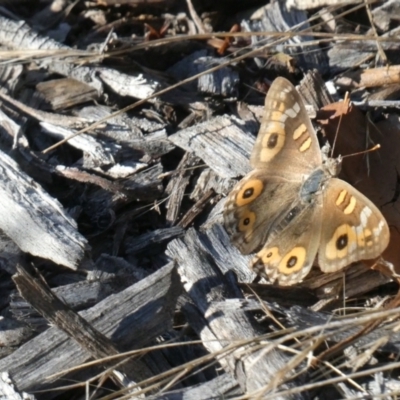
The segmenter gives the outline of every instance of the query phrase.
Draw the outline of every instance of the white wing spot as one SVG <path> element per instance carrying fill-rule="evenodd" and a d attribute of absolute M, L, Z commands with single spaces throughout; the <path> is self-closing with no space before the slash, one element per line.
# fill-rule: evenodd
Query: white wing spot
<path fill-rule="evenodd" d="M 361 223 L 361 227 L 364 228 L 367 226 L 368 220 L 369 218 L 372 214 L 372 210 L 367 206 L 365 206 L 361 212 L 360 217 Z"/>
<path fill-rule="evenodd" d="M 379 224 L 378 223 L 378 227 L 374 228 L 373 231 L 374 237 L 378 237 L 382 231 L 383 228 L 385 224 L 385 222 L 381 220 Z"/>
<path fill-rule="evenodd" d="M 291 118 L 295 118 L 297 116 L 298 112 L 295 111 L 293 106 L 293 108 L 287 109 L 285 112 L 285 114 Z"/>

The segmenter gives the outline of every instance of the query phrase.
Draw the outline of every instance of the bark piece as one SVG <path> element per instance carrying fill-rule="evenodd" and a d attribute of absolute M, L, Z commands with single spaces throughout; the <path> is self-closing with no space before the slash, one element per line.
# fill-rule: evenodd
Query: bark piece
<path fill-rule="evenodd" d="M 276 36 L 268 40 L 264 35 L 259 38 L 254 37 L 253 41 L 254 47 L 265 46 L 266 43 L 271 42 L 270 48 L 275 48 L 282 53 L 282 46 L 285 53 L 293 56 L 297 65 L 306 71 L 316 68 L 323 74 L 329 72 L 329 64 L 325 53 L 321 51 L 318 45 L 307 43 L 313 41 L 310 25 L 308 21 L 308 17 L 305 11 L 294 9 L 289 10 L 285 2 L 273 2 L 256 11 L 252 16 L 250 21 L 242 21 L 243 28 L 247 31 L 255 32 L 259 31 L 264 32 L 284 32 L 309 31 L 311 35 L 299 35 L 285 41 L 278 39 L 279 47 L 275 47 Z M 265 61 L 261 59 L 257 62 L 260 68 L 264 67 Z M 283 47 L 287 43 L 288 47 Z M 304 46 L 307 46 L 307 52 Z"/>
<path fill-rule="evenodd" d="M 165 190 L 166 194 L 170 195 L 166 204 L 167 212 L 166 219 L 170 225 L 175 224 L 179 216 L 184 195 L 186 189 L 194 172 L 193 167 L 197 166 L 200 162 L 199 158 L 192 153 L 186 153 L 180 162 L 177 168 L 178 173 L 174 175 L 168 184 Z"/>
<path fill-rule="evenodd" d="M 71 146 L 83 151 L 84 157 L 83 163 L 85 168 L 97 168 L 97 167 L 113 165 L 115 163 L 111 149 L 107 147 L 105 143 L 98 139 L 88 134 L 81 134 L 70 139 L 68 142 Z M 76 131 L 44 122 L 40 124 L 47 133 L 59 139 L 64 139 L 69 137 L 75 133 Z"/>
<path fill-rule="evenodd" d="M 43 82 L 41 82 L 36 85 L 36 89 L 50 109 L 55 110 L 62 110 L 89 101 L 98 100 L 98 92 L 93 88 L 88 85 L 73 79 L 67 78 L 60 79 Z"/>
<path fill-rule="evenodd" d="M 7 318 L 0 318 L 0 342 L 2 347 L 12 347 L 20 345 L 28 339 L 32 334 L 32 330 L 27 325 L 17 321 Z"/>
<path fill-rule="evenodd" d="M 222 178 L 218 175 L 211 169 L 208 168 L 202 171 L 190 196 L 190 198 L 196 201 L 198 200 L 211 190 L 213 190 L 215 193 L 227 195 L 233 188 L 236 182 L 235 180 L 230 179 Z"/>
<path fill-rule="evenodd" d="M 248 132 L 246 124 L 234 117 L 223 116 L 214 118 L 208 121 L 187 129 L 184 129 L 170 136 L 169 139 L 178 146 L 183 148 L 187 151 L 192 152 L 199 157 L 212 169 L 219 175 L 224 178 L 231 178 L 246 175 L 250 170 L 249 159 L 251 151 L 255 142 L 255 138 Z"/>
<path fill-rule="evenodd" d="M 0 227 L 19 247 L 23 251 L 42 258 L 48 259 L 56 263 L 72 269 L 77 269 L 83 258 L 88 245 L 86 240 L 77 230 L 76 222 L 66 214 L 60 203 L 45 192 L 42 187 L 29 178 L 10 157 L 0 151 L 0 169 L 1 173 L 0 188 Z"/>
<path fill-rule="evenodd" d="M 231 68 L 233 67 L 222 67 L 222 68 L 211 73 L 206 72 L 203 76 L 192 82 L 184 86 L 191 90 L 210 95 L 216 95 L 237 98 L 237 88 L 239 81 L 238 73 Z M 179 81 L 195 75 L 213 67 L 216 65 L 227 62 L 224 60 L 209 56 L 207 50 L 200 50 L 179 61 L 179 62 L 167 71 Z"/>
<path fill-rule="evenodd" d="M 237 340 L 251 339 L 259 335 L 256 326 L 247 313 L 237 307 L 233 307 L 227 312 L 225 307 L 227 299 L 241 297 L 240 291 L 234 283 L 228 279 L 228 275 L 223 276 L 215 264 L 212 257 L 202 245 L 201 235 L 191 228 L 183 239 L 177 239 L 171 242 L 168 247 L 169 254 L 175 259 L 179 266 L 178 270 L 185 288 L 193 303 L 187 303 L 187 309 L 184 305 L 183 310 L 192 327 L 204 341 L 204 346 L 211 352 L 217 351 Z M 244 392 L 248 393 L 264 387 L 269 384 L 280 370 L 284 369 L 288 361 L 286 355 L 275 349 L 266 354 L 259 350 L 248 350 L 245 357 L 238 356 L 241 351 L 239 346 L 233 354 L 219 359 L 222 366 L 237 379 Z M 264 397 L 269 393 L 263 392 Z M 276 398 L 283 399 L 282 395 Z"/>
<path fill-rule="evenodd" d="M 180 291 L 180 283 L 173 264 L 171 263 L 146 278 L 115 295 L 108 297 L 90 309 L 80 313 L 80 316 L 108 338 L 112 337 L 113 342 L 119 347 L 126 349 L 139 348 L 144 346 L 157 336 L 165 332 L 172 324 L 172 315 L 177 297 Z M 56 328 L 50 328 L 45 332 L 23 345 L 11 355 L 0 360 L 0 371 L 8 371 L 12 377 L 19 390 L 33 391 L 43 389 L 50 386 L 49 376 L 85 362 L 91 357 L 89 353 L 81 348 L 77 343 L 63 332 Z"/>
<path fill-rule="evenodd" d="M 16 390 L 12 381 L 10 378 L 8 373 L 4 372 L 3 371 L 0 375 L 0 398 L 6 400 L 35 400 L 35 396 L 32 395 L 24 392 L 20 393 Z"/>
<path fill-rule="evenodd" d="M 137 254 L 143 252 L 150 252 L 151 254 L 155 254 L 157 247 L 165 242 L 170 241 L 175 238 L 183 235 L 183 229 L 180 227 L 170 227 L 172 228 L 160 229 L 154 230 L 148 233 L 146 233 L 135 238 L 128 238 L 125 243 L 126 253 L 129 254 Z"/>
<path fill-rule="evenodd" d="M 150 77 L 142 73 L 136 74 L 136 76 L 124 74 L 112 69 L 102 68 L 97 68 L 98 74 L 101 80 L 109 86 L 113 91 L 121 96 L 128 96 L 137 99 L 144 99 L 152 95 L 159 90 L 159 83 Z"/>
<path fill-rule="evenodd" d="M 228 374 L 224 374 L 207 382 L 199 385 L 189 387 L 179 390 L 163 393 L 162 399 L 169 400 L 191 399 L 200 400 L 204 400 L 228 398 L 233 398 L 238 397 L 243 393 L 235 380 Z M 150 396 L 149 400 L 157 400 L 161 398 L 158 396 Z"/>

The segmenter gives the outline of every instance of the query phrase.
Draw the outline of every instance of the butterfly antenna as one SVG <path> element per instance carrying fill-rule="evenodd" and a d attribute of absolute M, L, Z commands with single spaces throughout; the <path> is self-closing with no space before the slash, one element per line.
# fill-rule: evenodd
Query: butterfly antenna
<path fill-rule="evenodd" d="M 339 119 L 339 120 L 335 134 L 334 140 L 333 143 L 331 150 L 331 157 L 333 156 L 334 150 L 335 148 L 338 135 L 340 126 L 341 126 L 341 122 L 343 117 L 343 113 L 341 113 Z M 345 95 L 343 102 L 343 105 L 349 104 L 349 92 L 346 92 Z"/>
<path fill-rule="evenodd" d="M 350 154 L 340 157 L 343 159 L 347 157 L 351 157 L 354 156 L 368 153 L 380 149 L 380 144 L 378 144 L 373 147 L 369 149 L 355 153 Z"/>

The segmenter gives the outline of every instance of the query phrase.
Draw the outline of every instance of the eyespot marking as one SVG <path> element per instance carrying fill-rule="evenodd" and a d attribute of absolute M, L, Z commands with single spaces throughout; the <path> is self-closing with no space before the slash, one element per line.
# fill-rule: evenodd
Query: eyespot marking
<path fill-rule="evenodd" d="M 338 259 L 342 259 L 346 257 L 350 253 L 354 251 L 357 245 L 357 236 L 355 231 L 350 225 L 346 224 L 341 224 L 335 231 L 331 239 L 328 243 L 325 250 L 325 255 L 327 259 L 331 260 Z"/>
<path fill-rule="evenodd" d="M 306 258 L 306 249 L 303 247 L 294 247 L 291 251 L 286 254 L 280 262 L 278 268 L 280 272 L 286 275 L 289 275 L 299 271 L 303 268 Z"/>
<path fill-rule="evenodd" d="M 279 261 L 281 258 L 278 247 L 275 247 L 271 248 L 263 249 L 257 253 L 257 256 L 260 261 L 265 265 L 269 264 L 270 265 L 275 263 Z"/>
<path fill-rule="evenodd" d="M 343 234 L 336 239 L 336 247 L 338 250 L 342 250 L 346 248 L 348 244 L 348 237 L 347 233 L 345 234 Z"/>
<path fill-rule="evenodd" d="M 262 149 L 260 153 L 260 162 L 268 162 L 281 150 L 284 145 L 285 141 L 285 135 L 284 124 L 280 122 L 271 122 L 261 127 L 260 132 L 267 131 L 262 141 Z"/>
<path fill-rule="evenodd" d="M 256 221 L 256 217 L 255 213 L 249 210 L 245 210 L 240 216 L 238 227 L 238 231 L 241 232 L 246 232 L 246 240 L 250 235 L 251 237 L 252 233 L 255 221 Z"/>
<path fill-rule="evenodd" d="M 254 201 L 261 193 L 263 191 L 264 185 L 262 181 L 258 179 L 250 179 L 250 180 L 245 182 L 245 183 L 238 193 L 235 200 L 236 206 L 241 207 L 246 205 Z"/>
<path fill-rule="evenodd" d="M 275 148 L 278 143 L 278 134 L 276 133 L 272 133 L 269 137 L 267 144 L 267 146 L 270 150 L 271 149 Z"/>

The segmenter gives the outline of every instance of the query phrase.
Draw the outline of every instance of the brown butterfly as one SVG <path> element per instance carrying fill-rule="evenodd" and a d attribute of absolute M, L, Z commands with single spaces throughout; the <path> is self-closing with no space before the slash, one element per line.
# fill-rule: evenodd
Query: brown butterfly
<path fill-rule="evenodd" d="M 265 112 L 257 139 L 250 160 L 253 170 L 238 183 L 227 198 L 224 213 L 224 225 L 234 244 L 244 254 L 257 252 L 250 266 L 260 275 L 266 276 L 273 282 L 277 280 L 280 285 L 292 285 L 302 280 L 309 272 L 318 252 L 318 263 L 322 271 L 326 273 L 337 271 L 358 260 L 377 258 L 388 246 L 390 234 L 387 222 L 379 210 L 370 200 L 349 184 L 335 177 L 339 172 L 341 159 L 329 158 L 319 147 L 317 137 L 300 96 L 292 84 L 284 78 L 277 78 L 270 87 L 265 102 Z"/>

